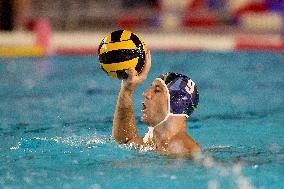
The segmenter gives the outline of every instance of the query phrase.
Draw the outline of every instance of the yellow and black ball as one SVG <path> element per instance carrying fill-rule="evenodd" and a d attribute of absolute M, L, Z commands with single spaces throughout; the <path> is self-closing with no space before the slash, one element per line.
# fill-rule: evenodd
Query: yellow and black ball
<path fill-rule="evenodd" d="M 134 74 L 137 75 L 142 71 L 145 64 L 145 59 L 147 48 L 141 37 L 134 33 L 130 31 L 124 30 L 118 30 L 109 34 L 104 38 L 100 44 L 98 49 L 99 59 L 101 67 L 109 76 L 120 79 L 126 79 L 128 76 L 128 68 L 135 68 Z"/>

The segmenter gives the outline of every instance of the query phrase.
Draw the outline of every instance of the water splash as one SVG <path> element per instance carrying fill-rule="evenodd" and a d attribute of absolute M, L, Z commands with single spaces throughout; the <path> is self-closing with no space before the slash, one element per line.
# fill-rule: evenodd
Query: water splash
<path fill-rule="evenodd" d="M 18 150 L 20 148 L 21 144 L 21 142 L 18 142 L 17 145 L 10 147 L 10 150 Z"/>
<path fill-rule="evenodd" d="M 22 148 L 24 150 L 32 151 L 36 151 L 42 149 L 42 148 L 47 149 L 45 150 L 52 149 L 53 144 L 62 144 L 67 145 L 71 147 L 81 147 L 90 149 L 93 148 L 97 147 L 98 145 L 105 144 L 109 141 L 108 137 L 104 136 L 99 136 L 95 134 L 95 135 L 80 136 L 76 135 L 70 136 L 65 136 L 45 137 L 36 137 L 27 139 L 25 138 L 21 138 L 19 142 L 15 145 L 11 147 L 10 146 L 10 150 L 17 150 Z"/>
<path fill-rule="evenodd" d="M 105 137 L 98 137 L 97 135 L 93 135 L 83 136 L 74 135 L 72 136 L 65 136 L 63 137 L 57 136 L 49 138 L 45 137 L 44 138 L 36 137 L 35 139 L 39 140 L 48 141 L 53 141 L 59 144 L 64 144 L 68 145 L 72 147 L 76 147 L 87 146 L 88 148 L 92 148 L 98 145 L 99 144 L 104 144 L 107 142 L 107 138 Z"/>
<path fill-rule="evenodd" d="M 215 179 L 213 179 L 209 181 L 208 184 L 208 189 L 218 189 L 218 181 Z"/>
<path fill-rule="evenodd" d="M 129 150 L 137 150 L 141 153 L 143 153 L 153 151 L 156 149 L 154 145 L 139 145 L 133 142 L 129 144 L 125 144 L 119 145 L 121 148 Z"/>
<path fill-rule="evenodd" d="M 201 154 L 196 154 L 194 157 L 194 161 L 197 163 L 202 165 L 208 169 L 211 170 L 215 171 L 217 174 L 217 176 L 231 178 L 237 186 L 240 189 L 253 189 L 255 188 L 251 182 L 249 177 L 243 176 L 242 171 L 245 165 L 245 163 L 241 161 L 228 166 L 227 164 L 220 162 L 219 162 L 212 157 L 207 154 L 203 153 L 199 153 Z M 208 182 L 208 189 L 217 189 L 218 187 L 218 181 L 217 179 L 213 179 Z"/>

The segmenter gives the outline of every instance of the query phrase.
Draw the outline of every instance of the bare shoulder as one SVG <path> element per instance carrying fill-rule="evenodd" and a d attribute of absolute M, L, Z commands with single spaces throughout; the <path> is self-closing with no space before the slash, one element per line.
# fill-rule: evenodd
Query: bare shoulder
<path fill-rule="evenodd" d="M 200 145 L 193 140 L 187 133 L 183 132 L 179 133 L 178 133 L 170 142 L 168 147 L 170 152 L 177 153 L 191 153 L 200 152 L 201 150 L 201 149 Z"/>

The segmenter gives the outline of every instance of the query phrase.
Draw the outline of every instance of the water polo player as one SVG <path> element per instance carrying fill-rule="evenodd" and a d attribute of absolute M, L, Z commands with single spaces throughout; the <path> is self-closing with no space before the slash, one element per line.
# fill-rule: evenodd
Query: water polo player
<path fill-rule="evenodd" d="M 200 147 L 189 135 L 186 131 L 186 120 L 193 111 L 197 107 L 199 96 L 195 83 L 189 77 L 176 73 L 167 73 L 160 76 L 154 80 L 149 88 L 143 93 L 144 99 L 142 103 L 142 111 L 141 121 L 149 126 L 149 130 L 144 138 L 139 138 L 137 130 L 134 115 L 132 95 L 138 85 L 142 83 L 146 79 L 151 66 L 151 56 L 149 51 L 146 56 L 146 63 L 142 72 L 137 76 L 134 75 L 134 70 L 129 68 L 129 78 L 122 80 L 114 115 L 112 135 L 117 142 L 124 144 L 136 144 L 143 148 L 151 149 L 162 153 L 175 154 L 190 154 L 201 151 Z"/>

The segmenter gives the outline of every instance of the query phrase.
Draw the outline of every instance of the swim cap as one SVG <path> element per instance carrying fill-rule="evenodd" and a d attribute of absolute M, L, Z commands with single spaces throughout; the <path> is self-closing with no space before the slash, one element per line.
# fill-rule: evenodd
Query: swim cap
<path fill-rule="evenodd" d="M 188 118 L 191 114 L 197 107 L 199 100 L 199 95 L 196 84 L 188 77 L 184 75 L 177 73 L 169 72 L 161 75 L 156 79 L 159 80 L 165 85 L 168 90 L 168 114 L 173 115 L 171 114 L 185 116 Z"/>

